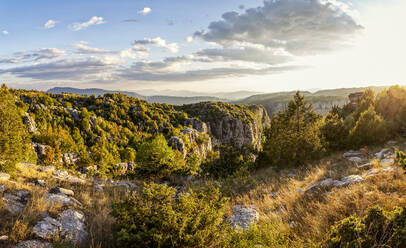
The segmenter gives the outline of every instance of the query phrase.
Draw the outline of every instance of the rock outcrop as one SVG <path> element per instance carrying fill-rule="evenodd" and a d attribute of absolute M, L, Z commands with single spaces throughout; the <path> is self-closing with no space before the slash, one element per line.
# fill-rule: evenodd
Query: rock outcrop
<path fill-rule="evenodd" d="M 70 152 L 72 153 L 63 153 L 62 155 L 61 162 L 65 163 L 67 165 L 73 165 L 78 163 L 80 158 L 79 159 L 79 155 L 75 152 Z"/>
<path fill-rule="evenodd" d="M 20 242 L 13 248 L 52 248 L 53 246 L 49 243 L 36 240 L 27 240 L 25 241 Z"/>
<path fill-rule="evenodd" d="M 39 132 L 36 126 L 36 124 L 33 118 L 27 113 L 26 112 L 24 118 L 23 116 L 23 121 L 25 125 L 26 125 L 28 130 L 30 133 L 34 133 L 35 134 Z"/>
<path fill-rule="evenodd" d="M 37 143 L 31 143 L 31 145 L 34 150 L 37 154 L 38 159 L 38 163 L 45 157 L 48 151 L 51 147 L 50 146 Z"/>
<path fill-rule="evenodd" d="M 188 127 L 181 131 L 179 136 L 175 136 L 169 139 L 168 143 L 176 150 L 180 151 L 184 158 L 189 154 L 196 154 L 202 159 L 206 158 L 209 151 L 212 151 L 213 147 L 212 146 L 212 140 L 210 136 L 206 133 L 199 132 L 199 131 L 193 128 Z"/>
<path fill-rule="evenodd" d="M 5 209 L 9 211 L 12 215 L 17 215 L 21 213 L 25 207 L 26 204 L 29 196 L 29 192 L 27 191 L 18 191 L 15 195 L 13 194 L 6 193 L 4 194 L 2 199 L 4 204 Z"/>
<path fill-rule="evenodd" d="M 259 214 L 257 210 L 256 206 L 254 206 L 244 207 L 239 205 L 235 205 L 234 207 L 233 205 L 233 214 L 228 220 L 230 224 L 233 228 L 235 230 L 247 230 L 251 224 L 252 224 L 256 223 L 259 219 Z"/>
<path fill-rule="evenodd" d="M 260 149 L 262 146 L 263 140 L 263 134 L 264 128 L 271 122 L 265 108 L 260 105 L 240 106 L 242 105 L 232 105 L 224 103 L 208 102 L 200 103 L 182 106 L 181 109 L 194 119 L 186 120 L 185 124 L 189 124 L 196 129 L 205 130 L 205 125 L 196 121 L 197 118 L 206 124 L 208 133 L 212 136 L 212 145 L 230 145 L 239 149 L 245 146 L 251 146 L 255 149 Z"/>
<path fill-rule="evenodd" d="M 60 236 L 63 240 L 71 242 L 75 244 L 81 243 L 83 241 L 87 238 L 88 234 L 85 228 L 85 217 L 83 213 L 79 211 L 69 209 L 62 212 L 57 220 L 50 217 L 46 217 L 35 225 L 33 232 L 36 236 L 42 239 L 47 240 L 51 240 Z"/>

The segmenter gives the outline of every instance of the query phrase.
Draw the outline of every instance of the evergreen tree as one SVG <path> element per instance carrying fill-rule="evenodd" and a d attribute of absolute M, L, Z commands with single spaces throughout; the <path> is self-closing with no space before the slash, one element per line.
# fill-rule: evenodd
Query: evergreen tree
<path fill-rule="evenodd" d="M 19 111 L 15 103 L 15 98 L 9 91 L 7 87 L 4 84 L 0 89 L 0 171 L 12 171 L 14 168 L 16 162 L 20 161 L 23 157 L 23 149 L 26 142 L 27 136 L 27 132 L 24 125 Z"/>
<path fill-rule="evenodd" d="M 299 92 L 297 92 L 292 101 L 290 101 L 286 110 L 280 112 L 272 117 L 271 123 L 271 127 L 267 132 L 267 142 L 264 147 L 264 151 L 261 157 L 262 163 L 264 165 L 274 165 L 278 166 L 293 165 L 298 165 L 303 164 L 306 160 L 313 159 L 320 156 L 323 148 L 320 138 L 319 123 L 322 117 L 315 112 L 312 105 L 307 103 Z"/>

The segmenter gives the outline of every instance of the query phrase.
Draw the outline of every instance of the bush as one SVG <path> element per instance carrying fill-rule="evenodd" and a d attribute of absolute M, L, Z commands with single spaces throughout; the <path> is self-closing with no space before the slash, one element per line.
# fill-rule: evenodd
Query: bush
<path fill-rule="evenodd" d="M 179 151 L 174 151 L 168 144 L 164 136 L 160 134 L 150 141 L 147 141 L 141 144 L 137 152 L 136 160 L 138 165 L 137 170 L 139 174 L 148 177 L 165 177 L 177 172 L 179 172 L 186 169 L 186 165 L 184 160 L 182 156 Z"/>
<path fill-rule="evenodd" d="M 366 111 L 362 112 L 359 118 L 354 127 L 350 130 L 349 137 L 349 145 L 355 147 L 359 147 L 363 145 L 377 144 L 384 141 L 387 137 L 387 133 L 385 123 L 381 116 L 376 113 L 373 106 L 370 106 Z"/>
<path fill-rule="evenodd" d="M 237 172 L 243 168 L 252 169 L 254 164 L 250 158 L 250 154 L 253 155 L 252 151 L 249 147 L 245 147 L 240 150 L 235 148 L 231 146 L 219 146 L 219 152 L 215 153 L 210 153 L 206 160 L 201 165 L 203 172 L 208 174 L 212 177 L 216 178 L 225 177 L 232 175 Z"/>
<path fill-rule="evenodd" d="M 196 191 L 190 190 L 187 192 L 177 193 L 176 189 L 168 186 L 153 183 L 149 184 L 145 184 L 141 191 L 128 200 L 114 204 L 112 214 L 116 219 L 115 234 L 118 247 L 213 247 L 219 243 L 223 225 L 222 224 L 227 199 L 222 196 L 218 188 L 210 187 Z"/>
<path fill-rule="evenodd" d="M 402 169 L 406 171 L 406 154 L 404 152 L 397 150 L 396 151 L 396 160 L 398 164 L 398 165 L 402 167 Z"/>
<path fill-rule="evenodd" d="M 267 223 L 262 225 L 254 225 L 250 227 L 247 231 L 241 232 L 230 232 L 230 236 L 229 247 L 249 248 L 253 247 L 272 248 L 276 247 L 280 248 L 287 247 L 291 248 L 296 247 L 293 243 L 291 238 L 288 233 L 283 233 L 276 227 Z"/>
<path fill-rule="evenodd" d="M 359 218 L 354 216 L 344 219 L 332 227 L 327 240 L 324 246 L 328 248 L 337 248 L 346 247 L 350 248 L 363 247 L 384 247 L 401 248 L 405 247 L 406 241 L 406 212 L 405 208 L 396 208 L 392 211 L 384 211 L 377 207 L 369 208 L 368 214 L 364 218 Z"/>

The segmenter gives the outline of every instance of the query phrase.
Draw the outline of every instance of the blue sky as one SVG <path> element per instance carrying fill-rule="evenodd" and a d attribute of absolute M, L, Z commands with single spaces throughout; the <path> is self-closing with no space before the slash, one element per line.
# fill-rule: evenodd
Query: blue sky
<path fill-rule="evenodd" d="M 81 88 L 93 87 L 128 90 L 192 90 L 209 92 L 220 91 L 248 90 L 269 92 L 274 91 L 317 88 L 328 88 L 405 83 L 403 71 L 399 65 L 403 59 L 405 35 L 402 27 L 406 20 L 403 16 L 406 4 L 401 0 L 378 1 L 374 0 L 278 0 L 274 1 L 240 0 L 202 1 L 188 0 L 57 0 L 3 0 L 0 5 L 0 80 L 14 87 L 22 88 L 45 89 L 55 86 L 69 86 Z"/>

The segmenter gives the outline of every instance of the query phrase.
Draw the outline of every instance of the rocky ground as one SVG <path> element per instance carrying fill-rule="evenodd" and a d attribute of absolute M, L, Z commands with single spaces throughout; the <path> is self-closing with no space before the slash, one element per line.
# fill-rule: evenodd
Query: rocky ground
<path fill-rule="evenodd" d="M 235 230 L 247 230 L 252 223 L 270 222 L 276 224 L 280 230 L 294 230 L 297 239 L 306 242 L 305 237 L 317 239 L 323 236 L 322 232 L 328 229 L 333 222 L 354 213 L 360 214 L 368 207 L 375 204 L 386 207 L 399 206 L 405 203 L 406 186 L 404 172 L 396 165 L 394 152 L 396 148 L 405 149 L 404 141 L 391 141 L 383 147 L 366 148 L 333 155 L 303 169 L 276 171 L 271 168 L 260 171 L 250 177 L 256 182 L 245 189 L 238 188 L 227 182 L 218 182 L 231 188 L 232 198 L 227 220 Z M 112 243 L 112 226 L 115 220 L 109 215 L 111 203 L 125 198 L 137 189 L 140 182 L 104 180 L 96 178 L 88 178 L 84 175 L 76 174 L 50 166 L 44 167 L 27 163 L 18 164 L 18 172 L 13 176 L 4 173 L 0 173 L 0 242 L 0 247 L 110 247 L 106 244 Z M 178 188 L 187 187 L 187 183 Z M 237 178 L 234 183 L 240 184 Z"/>

